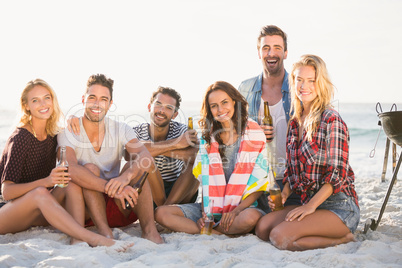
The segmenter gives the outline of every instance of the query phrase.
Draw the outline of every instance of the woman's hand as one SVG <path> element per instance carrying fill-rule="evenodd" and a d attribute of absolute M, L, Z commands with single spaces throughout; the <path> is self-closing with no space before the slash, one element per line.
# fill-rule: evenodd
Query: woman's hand
<path fill-rule="evenodd" d="M 230 212 L 224 213 L 222 216 L 221 221 L 220 219 L 220 224 L 222 228 L 225 232 L 229 232 L 228 231 L 230 227 L 234 221 L 235 217 L 237 217 L 239 214 L 241 212 L 235 209 Z"/>
<path fill-rule="evenodd" d="M 275 210 L 275 204 L 271 197 L 271 195 L 268 195 L 267 200 L 268 198 L 268 204 L 272 212 L 273 211 Z M 285 203 L 288 197 L 286 193 L 282 192 L 281 193 L 281 197 L 282 205 L 284 206 Z"/>
<path fill-rule="evenodd" d="M 52 170 L 49 176 L 45 178 L 44 183 L 45 181 L 45 187 L 53 187 L 57 184 L 68 184 L 71 179 L 70 176 L 70 174 L 65 172 L 65 171 L 69 168 L 60 166 L 61 167 L 56 167 L 53 169 Z"/>
<path fill-rule="evenodd" d="M 307 204 L 306 205 L 300 206 L 288 212 L 288 213 L 285 218 L 285 221 L 292 221 L 296 219 L 299 221 L 301 221 L 304 217 L 313 213 L 317 210 L 316 209 L 314 206 Z"/>
<path fill-rule="evenodd" d="M 71 115 L 67 120 L 67 126 L 69 131 L 75 133 L 73 134 L 79 135 L 80 131 L 80 129 L 79 118 L 74 116 L 75 115 Z"/>
<path fill-rule="evenodd" d="M 208 216 L 204 213 L 206 212 L 202 212 L 202 218 L 200 218 L 197 222 L 197 226 L 199 229 L 200 230 L 204 227 L 205 223 L 205 220 L 204 219 Z"/>

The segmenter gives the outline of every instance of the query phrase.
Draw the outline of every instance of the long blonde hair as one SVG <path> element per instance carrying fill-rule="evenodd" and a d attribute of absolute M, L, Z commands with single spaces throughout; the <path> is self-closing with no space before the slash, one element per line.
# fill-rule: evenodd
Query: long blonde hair
<path fill-rule="evenodd" d="M 25 108 L 28 102 L 27 94 L 35 87 L 39 85 L 45 88 L 49 91 L 52 98 L 53 104 L 53 113 L 47 121 L 46 126 L 46 133 L 51 136 L 55 136 L 60 130 L 59 123 L 60 118 L 63 116 L 55 93 L 48 83 L 41 79 L 37 78 L 28 82 L 21 95 L 20 102 L 21 109 L 22 115 L 19 122 L 20 127 L 27 124 L 31 121 L 31 112 Z"/>
<path fill-rule="evenodd" d="M 291 119 L 296 119 L 300 126 L 301 124 L 301 118 L 303 110 L 303 104 L 297 96 L 297 92 L 295 76 L 295 72 L 300 68 L 304 66 L 312 66 L 315 70 L 315 88 L 318 96 L 312 101 L 310 112 L 304 120 L 304 127 L 306 131 L 307 140 L 311 141 L 314 133 L 317 129 L 319 125 L 321 116 L 325 109 L 332 107 L 331 102 L 334 95 L 334 86 L 330 80 L 325 62 L 319 57 L 315 55 L 307 54 L 300 57 L 300 60 L 293 64 L 292 72 L 289 78 L 291 87 L 291 110 L 293 114 Z"/>

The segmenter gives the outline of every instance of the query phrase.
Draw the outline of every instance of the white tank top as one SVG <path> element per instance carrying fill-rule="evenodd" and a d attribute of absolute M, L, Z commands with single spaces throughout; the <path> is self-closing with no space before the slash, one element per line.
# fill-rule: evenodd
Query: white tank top
<path fill-rule="evenodd" d="M 286 115 L 283 107 L 283 103 L 282 99 L 277 103 L 269 107 L 270 113 L 273 120 L 275 136 L 273 142 L 275 142 L 276 149 L 275 152 L 274 157 L 276 164 L 274 168 L 276 175 L 276 179 L 283 179 L 283 175 L 285 170 L 286 160 L 286 140 L 287 126 Z M 264 112 L 264 101 L 265 100 L 261 99 L 261 103 L 259 111 L 259 124 L 261 124 Z"/>

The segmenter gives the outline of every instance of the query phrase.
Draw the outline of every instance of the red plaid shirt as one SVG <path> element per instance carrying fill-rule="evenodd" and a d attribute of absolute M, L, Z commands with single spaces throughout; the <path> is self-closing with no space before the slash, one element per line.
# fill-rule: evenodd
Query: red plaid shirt
<path fill-rule="evenodd" d="M 354 173 L 348 162 L 349 154 L 349 133 L 346 125 L 337 112 L 331 109 L 326 109 L 321 116 L 321 121 L 317 131 L 313 135 L 311 143 L 308 141 L 304 132 L 300 145 L 298 141 L 299 131 L 299 126 L 296 120 L 291 120 L 289 126 L 287 137 L 287 148 L 286 152 L 287 156 L 287 168 L 284 175 L 283 183 L 288 182 L 292 190 L 301 196 L 302 203 L 306 204 L 310 199 L 321 187 L 324 183 L 330 183 L 333 187 L 333 195 L 342 192 L 352 197 L 358 206 L 358 198 L 354 188 Z"/>

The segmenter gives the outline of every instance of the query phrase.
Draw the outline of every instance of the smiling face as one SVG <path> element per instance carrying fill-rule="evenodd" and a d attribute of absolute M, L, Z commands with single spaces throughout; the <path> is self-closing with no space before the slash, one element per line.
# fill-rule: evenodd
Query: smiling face
<path fill-rule="evenodd" d="M 149 111 L 152 124 L 158 127 L 164 127 L 168 126 L 171 120 L 175 118 L 178 114 L 176 110 L 176 99 L 166 94 L 158 93 L 154 100 L 152 104 L 150 103 L 148 106 Z"/>
<path fill-rule="evenodd" d="M 221 90 L 217 90 L 212 92 L 208 95 L 209 108 L 214 119 L 224 125 L 229 123 L 233 116 L 235 111 L 235 101 L 225 92 Z"/>
<path fill-rule="evenodd" d="M 25 109 L 30 112 L 32 116 L 32 120 L 40 119 L 45 120 L 49 119 L 53 113 L 53 99 L 51 94 L 48 89 L 40 85 L 36 85 L 28 92 L 27 97 L 27 102 L 25 106 Z"/>
<path fill-rule="evenodd" d="M 261 59 L 263 67 L 265 72 L 271 75 L 279 75 L 284 68 L 283 60 L 287 58 L 287 51 L 284 50 L 284 41 L 282 37 L 278 35 L 269 36 L 268 35 L 261 38 L 259 46 L 260 46 L 258 52 L 260 60 Z"/>
<path fill-rule="evenodd" d="M 310 66 L 302 66 L 295 70 L 295 83 L 296 93 L 299 100 L 303 103 L 303 107 L 308 108 L 317 96 L 316 85 L 316 73 L 314 67 Z"/>
<path fill-rule="evenodd" d="M 110 92 L 108 88 L 101 85 L 96 84 L 89 87 L 86 94 L 83 96 L 82 101 L 85 106 L 85 116 L 89 121 L 94 122 L 101 122 L 104 118 L 109 110 L 110 106 L 113 102 L 111 99 Z"/>

